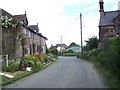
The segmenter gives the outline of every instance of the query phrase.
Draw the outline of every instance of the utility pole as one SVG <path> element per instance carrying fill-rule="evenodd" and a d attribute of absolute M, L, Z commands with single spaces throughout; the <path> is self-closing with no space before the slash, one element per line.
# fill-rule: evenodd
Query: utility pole
<path fill-rule="evenodd" d="M 81 38 L 81 53 L 83 56 L 83 48 L 82 35 L 82 14 L 80 12 L 80 26 Z"/>

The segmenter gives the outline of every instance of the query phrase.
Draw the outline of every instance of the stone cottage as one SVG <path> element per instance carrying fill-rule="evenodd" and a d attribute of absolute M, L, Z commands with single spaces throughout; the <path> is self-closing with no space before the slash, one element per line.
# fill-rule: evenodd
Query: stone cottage
<path fill-rule="evenodd" d="M 13 18 L 19 21 L 22 25 L 21 27 L 21 31 L 20 31 L 18 36 L 16 37 L 15 38 L 16 34 L 14 33 L 7 32 L 10 30 L 4 30 L 2 27 L 2 45 L 1 49 L 2 47 L 1 51 L 2 55 L 7 55 L 5 54 L 9 55 L 9 58 L 13 58 L 14 57 L 18 58 L 23 57 L 27 55 L 34 54 L 43 53 L 47 53 L 45 52 L 46 50 L 46 42 L 47 38 L 40 33 L 39 32 L 38 24 L 36 25 L 28 25 L 28 21 L 26 11 L 25 14 L 17 15 L 12 15 L 4 10 L 2 9 L 0 10 L 1 16 L 6 16 L 10 18 Z M 16 29 L 14 30 L 12 27 L 12 31 L 17 31 L 16 30 Z"/>
<path fill-rule="evenodd" d="M 99 1 L 100 11 L 99 9 L 100 14 L 99 27 L 99 40 L 100 42 L 98 46 L 98 49 L 102 49 L 102 44 L 108 39 L 115 36 L 120 35 L 120 10 L 112 11 L 104 11 L 104 4 L 103 0 L 101 0 Z"/>

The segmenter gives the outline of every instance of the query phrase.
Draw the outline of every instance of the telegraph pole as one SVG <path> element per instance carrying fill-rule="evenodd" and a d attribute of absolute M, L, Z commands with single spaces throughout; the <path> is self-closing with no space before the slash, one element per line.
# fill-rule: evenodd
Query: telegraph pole
<path fill-rule="evenodd" d="M 82 35 L 82 14 L 80 12 L 80 26 L 81 38 L 81 53 L 83 56 L 83 48 Z"/>

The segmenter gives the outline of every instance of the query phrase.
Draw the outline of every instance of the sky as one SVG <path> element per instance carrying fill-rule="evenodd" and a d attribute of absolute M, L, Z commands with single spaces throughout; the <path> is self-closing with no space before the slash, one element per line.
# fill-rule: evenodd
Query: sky
<path fill-rule="evenodd" d="M 61 43 L 61 35 L 62 37 L 62 43 L 65 43 L 66 45 L 70 45 L 70 43 L 75 42 L 75 43 L 80 45 L 81 41 L 80 30 L 80 13 L 82 13 L 82 21 L 83 39 L 83 45 L 86 45 L 85 40 L 89 40 L 87 39 L 93 36 L 97 36 L 98 38 L 99 30 L 98 26 L 99 24 L 99 19 L 100 15 L 99 10 L 99 0 L 0 0 L 0 8 L 1 8 L 13 15 L 24 14 L 26 10 L 29 25 L 34 25 L 38 23 L 39 28 L 39 32 L 41 33 L 49 39 L 46 42 L 48 47 L 49 47 L 52 45 L 50 44 L 55 45 L 59 43 Z M 103 0 L 104 2 L 104 11 L 111 11 L 118 10 L 118 1 L 120 0 Z"/>

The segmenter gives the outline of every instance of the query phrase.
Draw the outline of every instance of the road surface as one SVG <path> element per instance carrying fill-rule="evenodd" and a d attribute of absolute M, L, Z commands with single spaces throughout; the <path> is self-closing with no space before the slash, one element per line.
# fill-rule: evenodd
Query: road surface
<path fill-rule="evenodd" d="M 54 63 L 45 69 L 37 73 L 25 78 L 15 82 L 14 83 L 7 86 L 5 87 L 8 88 L 104 88 L 106 87 L 103 82 L 100 75 L 97 72 L 94 68 L 93 65 L 83 60 L 79 59 L 78 59 L 75 57 L 59 57 L 59 59 Z"/>

